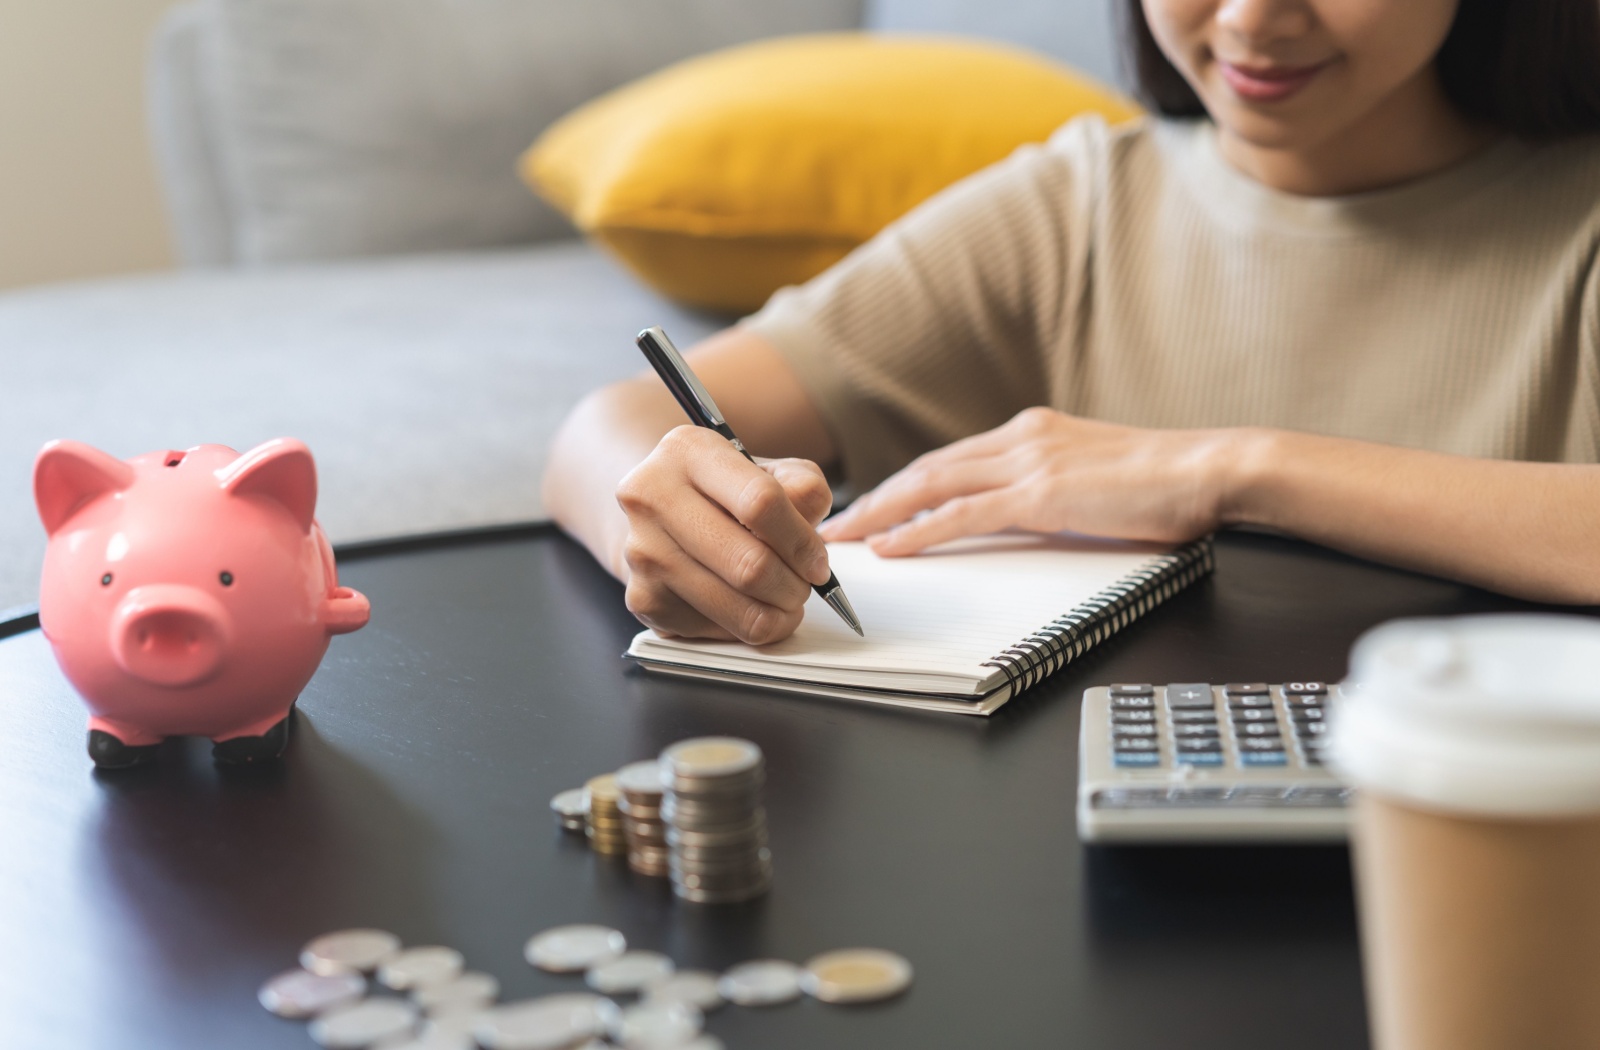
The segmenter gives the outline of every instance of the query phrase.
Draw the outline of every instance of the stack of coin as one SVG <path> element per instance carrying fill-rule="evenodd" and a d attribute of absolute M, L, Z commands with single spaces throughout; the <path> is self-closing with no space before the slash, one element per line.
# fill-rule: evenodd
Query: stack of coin
<path fill-rule="evenodd" d="M 559 792 L 551 801 L 550 806 L 562 828 L 579 834 L 586 834 L 588 814 L 586 796 L 580 787 Z"/>
<path fill-rule="evenodd" d="M 627 855 L 628 847 L 622 815 L 619 807 L 620 791 L 615 774 L 607 774 L 590 779 L 583 789 L 588 802 L 587 832 L 591 849 L 605 855 Z"/>
<path fill-rule="evenodd" d="M 620 806 L 628 849 L 628 863 L 633 871 L 646 876 L 666 876 L 668 872 L 668 849 L 665 837 L 666 827 L 661 815 L 664 792 L 660 763 L 656 761 L 644 761 L 627 765 L 616 774 L 621 794 Z"/>
<path fill-rule="evenodd" d="M 660 756 L 665 793 L 662 806 L 669 852 L 669 871 L 675 893 L 683 899 L 703 903 L 731 903 L 757 897 L 771 888 L 772 870 L 762 799 L 764 760 L 759 747 L 748 741 L 726 736 L 689 739 L 668 747 Z"/>

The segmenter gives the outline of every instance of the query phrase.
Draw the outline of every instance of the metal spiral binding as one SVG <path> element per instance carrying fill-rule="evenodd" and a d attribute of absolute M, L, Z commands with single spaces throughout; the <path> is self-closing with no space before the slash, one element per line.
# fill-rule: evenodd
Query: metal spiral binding
<path fill-rule="evenodd" d="M 1152 566 L 1096 594 L 1073 611 L 1057 618 L 982 664 L 1000 669 L 1006 676 L 1012 697 L 1035 685 L 1200 578 L 1212 572 L 1214 564 L 1211 540 L 1209 536 L 1181 547 Z"/>

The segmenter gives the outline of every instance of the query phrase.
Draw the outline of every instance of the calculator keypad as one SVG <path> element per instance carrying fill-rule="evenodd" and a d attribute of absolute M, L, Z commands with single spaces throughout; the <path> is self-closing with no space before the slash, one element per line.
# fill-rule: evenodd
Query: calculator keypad
<path fill-rule="evenodd" d="M 1291 682 L 1278 687 L 1263 683 L 1229 683 L 1218 688 L 1208 683 L 1175 683 L 1160 687 L 1145 683 L 1121 683 L 1110 686 L 1110 746 L 1115 768 L 1146 769 L 1167 767 L 1312 768 L 1323 767 L 1328 685 L 1318 682 Z"/>

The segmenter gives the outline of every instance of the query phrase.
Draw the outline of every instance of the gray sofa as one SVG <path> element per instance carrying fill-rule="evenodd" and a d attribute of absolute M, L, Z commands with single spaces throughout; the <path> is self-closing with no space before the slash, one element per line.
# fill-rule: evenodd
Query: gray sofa
<path fill-rule="evenodd" d="M 51 437 L 76 437 L 121 456 L 211 441 L 244 448 L 276 435 L 300 436 L 317 453 L 323 481 L 319 515 L 335 542 L 537 518 L 544 446 L 561 415 L 587 390 L 640 368 L 631 334 L 654 322 L 689 344 L 730 320 L 685 312 L 660 299 L 582 241 L 514 179 L 512 160 L 552 119 L 586 99 L 682 57 L 766 35 L 858 27 L 966 32 L 1024 43 L 1115 79 L 1108 0 L 514 0 L 193 0 L 170 13 L 150 47 L 149 117 L 182 271 L 0 293 L 0 610 L 32 602 L 44 543 L 28 490 L 32 455 Z"/>

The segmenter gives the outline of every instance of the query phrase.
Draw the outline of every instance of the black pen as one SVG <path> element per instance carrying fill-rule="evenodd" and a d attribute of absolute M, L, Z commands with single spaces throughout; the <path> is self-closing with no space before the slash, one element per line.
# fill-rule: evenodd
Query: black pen
<path fill-rule="evenodd" d="M 694 424 L 714 430 L 725 438 L 753 464 L 754 459 L 735 435 L 706 389 L 660 327 L 650 327 L 639 333 L 636 343 Z M 858 635 L 865 636 L 861 625 L 836 576 L 831 572 L 825 584 L 814 584 L 813 589 Z"/>

